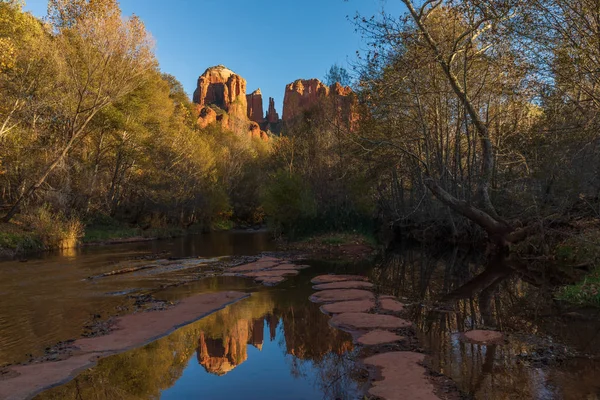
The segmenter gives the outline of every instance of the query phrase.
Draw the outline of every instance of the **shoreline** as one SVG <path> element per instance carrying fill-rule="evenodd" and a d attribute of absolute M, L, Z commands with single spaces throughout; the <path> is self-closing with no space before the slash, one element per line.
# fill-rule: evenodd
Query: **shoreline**
<path fill-rule="evenodd" d="M 73 247 L 65 248 L 61 249 L 57 248 L 40 248 L 24 250 L 9 248 L 0 248 L 0 262 L 5 261 L 9 261 L 17 259 L 27 259 L 28 256 L 34 256 L 62 250 L 77 249 L 88 247 L 96 247 L 137 243 L 149 242 L 179 238 L 190 235 L 200 235 L 218 232 L 245 233 L 264 233 L 269 231 L 266 227 L 252 228 L 235 227 L 230 229 L 216 229 L 206 232 L 187 232 L 183 231 L 179 234 L 175 234 L 152 236 L 147 237 L 138 235 L 121 237 L 109 238 L 102 240 L 81 241 Z"/>
<path fill-rule="evenodd" d="M 49 361 L 9 366 L 0 371 L 0 398 L 8 400 L 30 399 L 43 391 L 66 383 L 73 379 L 83 370 L 95 366 L 100 359 L 146 345 L 171 333 L 181 327 L 199 320 L 236 302 L 249 297 L 250 293 L 229 291 L 196 295 L 184 299 L 174 306 L 164 310 L 150 311 L 126 315 L 115 320 L 115 328 L 105 335 L 76 339 L 63 353 L 64 358 L 58 361 Z"/>

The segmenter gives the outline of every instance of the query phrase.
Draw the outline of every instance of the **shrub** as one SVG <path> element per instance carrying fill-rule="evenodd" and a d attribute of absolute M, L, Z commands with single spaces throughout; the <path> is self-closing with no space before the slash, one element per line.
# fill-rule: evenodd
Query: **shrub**
<path fill-rule="evenodd" d="M 576 284 L 562 287 L 557 291 L 556 296 L 559 299 L 576 305 L 600 307 L 600 268 L 598 268 L 584 278 L 584 280 Z"/>
<path fill-rule="evenodd" d="M 48 206 L 41 206 L 26 218 L 31 228 L 39 238 L 46 249 L 66 249 L 76 247 L 84 233 L 84 226 L 82 222 L 75 217 L 67 217 L 61 212 L 57 213 L 53 213 Z"/>
<path fill-rule="evenodd" d="M 269 226 L 278 234 L 285 232 L 292 237 L 301 225 L 301 221 L 309 219 L 316 215 L 316 207 L 314 198 L 310 186 L 303 180 L 301 176 L 293 174 L 287 171 L 281 170 L 273 176 L 263 195 L 263 206 Z"/>

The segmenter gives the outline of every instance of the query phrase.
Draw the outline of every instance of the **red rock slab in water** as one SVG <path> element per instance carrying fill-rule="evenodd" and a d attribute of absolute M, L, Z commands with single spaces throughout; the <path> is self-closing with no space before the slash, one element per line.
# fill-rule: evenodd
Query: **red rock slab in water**
<path fill-rule="evenodd" d="M 375 307 L 375 302 L 371 299 L 366 300 L 345 301 L 334 303 L 326 304 L 320 307 L 320 310 L 324 313 L 331 314 L 335 314 L 353 312 L 367 312 Z"/>
<path fill-rule="evenodd" d="M 409 321 L 390 315 L 385 315 L 362 313 L 343 313 L 333 316 L 329 322 L 331 325 L 340 329 L 351 331 L 379 329 L 394 329 L 407 328 L 412 325 Z"/>
<path fill-rule="evenodd" d="M 380 299 L 380 303 L 381 309 L 385 311 L 396 312 L 402 312 L 404 309 L 404 304 L 401 303 L 395 300 L 389 299 Z"/>
<path fill-rule="evenodd" d="M 400 341 L 405 339 L 404 337 L 388 331 L 382 330 L 377 329 L 369 332 L 359 337 L 357 340 L 358 343 L 364 345 L 375 345 L 386 344 L 395 342 Z"/>
<path fill-rule="evenodd" d="M 263 285 L 268 286 L 274 286 L 286 280 L 285 279 L 284 277 L 264 277 L 262 278 L 257 278 L 256 281 L 261 282 Z"/>
<path fill-rule="evenodd" d="M 316 284 L 321 284 L 334 282 L 349 281 L 366 281 L 367 277 L 355 275 L 323 275 L 315 277 L 311 281 L 311 283 Z"/>
<path fill-rule="evenodd" d="M 304 269 L 309 267 L 307 266 L 301 266 L 293 264 L 282 264 L 273 268 L 269 268 L 270 271 L 287 270 L 293 269 L 295 270 L 299 270 Z"/>
<path fill-rule="evenodd" d="M 284 261 L 278 258 L 270 256 L 264 256 L 259 258 L 258 262 L 275 262 L 279 263 L 284 262 Z"/>
<path fill-rule="evenodd" d="M 313 290 L 319 290 L 340 289 L 370 289 L 374 287 L 373 283 L 362 281 L 342 281 L 340 282 L 335 282 L 320 284 L 313 286 Z"/>
<path fill-rule="evenodd" d="M 246 293 L 230 291 L 202 294 L 186 298 L 173 307 L 165 310 L 145 312 L 127 315 L 116 319 L 116 329 L 103 336 L 79 339 L 72 343 L 73 347 L 78 349 L 74 355 L 60 361 L 39 363 L 9 367 L 8 375 L 13 376 L 5 379 L 0 379 L 0 399 L 11 400 L 31 398 L 37 393 L 54 386 L 65 383 L 76 376 L 80 371 L 94 366 L 98 359 L 105 357 L 147 344 L 168 334 L 180 327 L 193 322 L 234 302 L 250 296 Z"/>
<path fill-rule="evenodd" d="M 390 295 L 380 295 L 379 298 L 380 300 L 387 299 L 397 300 L 398 299 L 394 296 Z"/>
<path fill-rule="evenodd" d="M 230 268 L 226 271 L 231 272 L 249 272 L 260 271 L 274 267 L 278 265 L 278 262 L 270 261 L 258 261 L 239 266 Z"/>
<path fill-rule="evenodd" d="M 300 273 L 296 270 L 289 269 L 285 270 L 281 270 L 275 271 L 271 270 L 255 272 L 251 272 L 243 274 L 243 276 L 248 277 L 255 278 L 270 277 L 274 277 L 293 276 L 297 275 Z"/>
<path fill-rule="evenodd" d="M 375 300 L 373 293 L 364 290 L 350 289 L 340 289 L 338 290 L 326 290 L 318 292 L 310 296 L 309 300 L 316 303 L 327 303 L 344 301 L 363 300 Z"/>
<path fill-rule="evenodd" d="M 390 352 L 369 357 L 364 360 L 365 364 L 372 365 L 381 369 L 382 380 L 373 381 L 373 387 L 367 392 L 371 395 L 386 400 L 439 400 L 440 398 L 434 394 L 434 388 L 432 383 L 428 380 L 425 369 L 421 364 L 424 358 L 423 354 L 411 352 Z"/>
<path fill-rule="evenodd" d="M 474 330 L 466 332 L 462 335 L 464 341 L 476 344 L 503 344 L 504 336 L 501 332 L 489 330 Z"/>

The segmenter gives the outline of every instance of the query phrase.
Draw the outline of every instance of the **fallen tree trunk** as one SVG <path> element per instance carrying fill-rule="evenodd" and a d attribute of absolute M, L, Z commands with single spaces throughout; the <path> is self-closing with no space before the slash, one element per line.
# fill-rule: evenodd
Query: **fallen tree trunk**
<path fill-rule="evenodd" d="M 538 226 L 528 226 L 517 229 L 505 221 L 493 217 L 484 211 L 463 200 L 459 200 L 446 191 L 432 178 L 427 178 L 423 181 L 427 187 L 437 199 L 454 211 L 472 221 L 485 230 L 488 235 L 490 241 L 500 249 L 505 248 L 512 244 L 522 241 L 530 234 L 534 231 L 538 229 Z"/>

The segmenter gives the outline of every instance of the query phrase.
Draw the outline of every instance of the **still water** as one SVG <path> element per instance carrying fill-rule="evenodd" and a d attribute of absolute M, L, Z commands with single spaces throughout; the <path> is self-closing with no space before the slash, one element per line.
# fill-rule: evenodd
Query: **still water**
<path fill-rule="evenodd" d="M 269 239 L 268 233 L 217 232 L 205 235 L 195 235 L 176 239 L 118 245 L 85 247 L 57 253 L 49 253 L 30 258 L 26 261 L 0 261 L 0 366 L 12 363 L 27 361 L 31 355 L 36 356 L 43 354 L 44 349 L 59 342 L 79 337 L 83 331 L 83 327 L 91 322 L 94 316 L 104 318 L 124 312 L 133 301 L 127 295 L 151 292 L 170 278 L 164 276 L 138 275 L 130 277 L 117 276 L 91 280 L 86 278 L 138 263 L 149 263 L 142 258 L 149 255 L 159 254 L 163 257 L 215 257 L 237 255 L 253 255 L 274 249 L 274 245 Z"/>
<path fill-rule="evenodd" d="M 328 317 L 320 312 L 318 305 L 310 303 L 307 299 L 310 292 L 310 273 L 306 273 L 285 283 L 280 288 L 255 291 L 252 296 L 188 326 L 182 328 L 170 335 L 144 347 L 101 360 L 98 366 L 84 373 L 68 384 L 48 391 L 40 395 L 35 399 L 185 399 L 190 398 L 218 400 L 241 399 L 357 399 L 359 384 L 353 379 L 358 376 L 350 359 L 354 349 L 351 336 L 328 326 Z M 179 296 L 178 289 L 165 296 Z"/>
<path fill-rule="evenodd" d="M 40 354 L 46 346 L 81 335 L 82 328 L 94 313 L 103 317 L 120 313 L 137 293 L 151 293 L 157 298 L 173 301 L 192 294 L 218 290 L 246 290 L 254 295 L 144 347 L 107 358 L 66 385 L 42 393 L 38 399 L 173 399 L 188 398 L 211 399 L 354 399 L 364 383 L 364 372 L 355 370 L 349 360 L 359 352 L 348 335 L 328 327 L 328 317 L 306 299 L 312 293 L 310 277 L 327 272 L 369 274 L 382 292 L 399 296 L 409 305 L 408 309 L 431 368 L 452 378 L 465 396 L 476 399 L 600 399 L 600 317 L 597 310 L 581 310 L 574 314 L 552 298 L 552 289 L 564 279 L 560 272 L 508 260 L 494 260 L 460 249 L 443 250 L 409 247 L 387 253 L 376 260 L 357 263 L 305 261 L 313 267 L 274 288 L 266 288 L 245 279 L 215 276 L 197 280 L 197 270 L 167 270 L 156 276 L 145 271 L 90 280 L 85 278 L 117 269 L 149 262 L 144 256 L 167 251 L 176 257 L 187 256 L 210 258 L 231 255 L 250 255 L 275 249 L 265 233 L 224 233 L 167 241 L 82 249 L 74 253 L 49 255 L 26 262 L 0 262 L 0 365 L 27 360 L 27 354 Z M 490 346 L 467 344 L 460 340 L 460 332 L 480 328 L 499 329 L 507 334 L 506 344 Z M 165 288 L 165 282 L 191 278 L 189 283 Z M 209 261 L 204 269 L 212 269 Z"/>
<path fill-rule="evenodd" d="M 416 326 L 420 342 L 428 352 L 430 366 L 435 370 L 453 379 L 463 393 L 476 399 L 494 400 L 517 399 L 554 400 L 600 400 L 600 309 L 574 310 L 552 298 L 553 289 L 570 279 L 562 269 L 556 270 L 548 266 L 501 258 L 488 260 L 484 255 L 457 248 L 446 251 L 412 247 L 387 253 L 373 271 L 373 277 L 384 291 L 404 298 L 412 305 L 410 315 Z M 460 339 L 460 333 L 472 329 L 493 329 L 503 331 L 507 337 L 506 344 L 485 346 L 466 343 Z"/>

